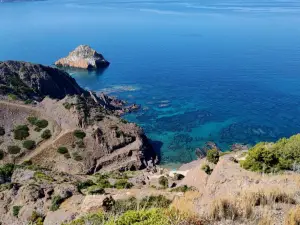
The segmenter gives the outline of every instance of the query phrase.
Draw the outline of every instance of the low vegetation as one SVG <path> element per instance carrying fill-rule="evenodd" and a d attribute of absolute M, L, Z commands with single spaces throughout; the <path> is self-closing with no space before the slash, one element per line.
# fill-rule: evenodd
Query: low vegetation
<path fill-rule="evenodd" d="M 129 182 L 125 179 L 119 179 L 121 180 L 117 180 L 114 186 L 115 188 L 120 189 L 129 189 L 133 187 L 133 184 Z"/>
<path fill-rule="evenodd" d="M 55 196 L 53 196 L 51 202 L 50 210 L 53 211 L 54 211 L 58 210 L 61 204 L 64 200 L 61 196 L 57 195 Z"/>
<path fill-rule="evenodd" d="M 93 195 L 100 194 L 104 194 L 105 192 L 104 188 L 101 188 L 103 187 L 96 185 L 94 185 L 87 188 L 87 190 L 88 194 Z"/>
<path fill-rule="evenodd" d="M 41 135 L 41 138 L 46 139 L 52 138 L 51 137 L 52 135 L 50 130 L 48 129 L 46 129 L 46 131 L 45 129 Z"/>
<path fill-rule="evenodd" d="M 205 164 L 201 166 L 201 168 L 206 174 L 210 175 L 212 173 L 213 169 L 212 170 L 208 164 Z"/>
<path fill-rule="evenodd" d="M 38 118 L 33 116 L 31 116 L 27 118 L 28 122 L 32 125 L 35 125 L 38 120 Z"/>
<path fill-rule="evenodd" d="M 291 209 L 287 215 L 285 219 L 285 225 L 299 225 L 300 223 L 300 205 L 296 206 L 296 207 Z"/>
<path fill-rule="evenodd" d="M 20 147 L 16 146 L 8 146 L 7 149 L 8 153 L 11 154 L 16 154 L 20 153 L 21 149 Z"/>
<path fill-rule="evenodd" d="M 34 178 L 38 181 L 47 181 L 51 182 L 55 180 L 51 177 L 42 172 L 38 171 L 37 170 L 34 174 Z"/>
<path fill-rule="evenodd" d="M 206 157 L 208 161 L 208 162 L 212 163 L 217 164 L 219 160 L 220 154 L 218 149 L 211 149 L 207 151 L 207 153 Z"/>
<path fill-rule="evenodd" d="M 5 131 L 4 127 L 0 126 L 0 136 L 4 136 L 5 135 Z"/>
<path fill-rule="evenodd" d="M 283 138 L 278 141 L 274 143 L 267 143 L 263 142 L 259 143 L 249 150 L 248 154 L 245 160 L 241 162 L 241 166 L 244 168 L 252 171 L 269 173 L 272 172 L 277 172 L 281 170 L 293 170 L 298 171 L 300 168 L 300 134 L 293 136 L 289 138 Z"/>
<path fill-rule="evenodd" d="M 13 216 L 18 217 L 20 211 L 22 207 L 23 206 L 13 206 L 12 210 L 13 214 Z"/>
<path fill-rule="evenodd" d="M 25 140 L 23 143 L 23 147 L 29 150 L 30 150 L 34 149 L 36 145 L 35 141 L 31 140 Z"/>
<path fill-rule="evenodd" d="M 190 187 L 186 185 L 182 185 L 184 186 L 179 186 L 172 189 L 171 188 L 171 192 L 182 192 L 193 191 L 196 189 L 194 187 Z"/>
<path fill-rule="evenodd" d="M 65 154 L 68 153 L 68 149 L 66 147 L 62 146 L 60 146 L 59 148 L 58 146 L 57 152 L 61 154 Z"/>
<path fill-rule="evenodd" d="M 3 159 L 5 155 L 4 151 L 0 149 L 0 160 L 2 160 Z"/>
<path fill-rule="evenodd" d="M 22 140 L 26 139 L 29 135 L 29 129 L 27 125 L 18 125 L 14 130 L 14 138 L 17 140 Z"/>
<path fill-rule="evenodd" d="M 83 139 L 86 135 L 86 133 L 80 130 L 75 130 L 73 133 L 73 134 L 76 138 Z"/>
<path fill-rule="evenodd" d="M 83 158 L 78 152 L 74 152 L 72 155 L 74 160 L 79 161 L 83 160 Z"/>
<path fill-rule="evenodd" d="M 168 188 L 168 181 L 167 177 L 163 176 L 161 176 L 160 178 L 159 176 L 159 181 L 158 181 L 160 185 L 164 188 Z"/>
<path fill-rule="evenodd" d="M 41 120 L 37 120 L 35 123 L 36 126 L 42 129 L 47 127 L 48 125 L 48 121 L 43 119 Z"/>

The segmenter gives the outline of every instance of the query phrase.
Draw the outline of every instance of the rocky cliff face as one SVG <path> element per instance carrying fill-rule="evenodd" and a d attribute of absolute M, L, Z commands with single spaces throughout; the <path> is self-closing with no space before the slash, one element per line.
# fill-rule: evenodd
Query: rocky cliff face
<path fill-rule="evenodd" d="M 86 45 L 79 45 L 74 51 L 70 52 L 68 56 L 64 58 L 62 58 L 55 62 L 55 65 L 61 67 L 70 67 L 86 69 L 92 69 L 103 68 L 107 67 L 110 63 L 104 58 L 102 54 L 100 54 L 90 47 Z"/>
<path fill-rule="evenodd" d="M 24 100 L 29 99 L 34 99 L 38 100 L 46 96 L 50 96 L 52 98 L 62 99 L 67 95 L 74 95 L 76 94 L 81 95 L 85 92 L 68 73 L 55 68 L 50 67 L 26 62 L 14 61 L 5 61 L 0 63 L 0 95 L 7 96 L 8 94 L 13 95 L 20 99 Z"/>

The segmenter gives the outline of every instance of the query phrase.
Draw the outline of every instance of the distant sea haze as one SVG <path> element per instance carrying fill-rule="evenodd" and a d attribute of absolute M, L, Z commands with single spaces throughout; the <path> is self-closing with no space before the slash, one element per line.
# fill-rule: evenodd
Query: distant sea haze
<path fill-rule="evenodd" d="M 119 97 L 130 103 L 136 103 L 142 106 L 139 111 L 126 115 L 125 119 L 138 124 L 144 129 L 164 164 L 184 163 L 196 159 L 195 148 L 201 148 L 208 141 L 213 141 L 225 151 L 234 143 L 254 144 L 260 141 L 272 141 L 300 132 L 300 10 L 300 1 L 206 0 L 200 2 L 195 0 L 179 1 L 149 1 L 143 0 L 123 1 L 107 0 L 103 1 L 93 0 L 50 0 L 44 1 L 7 3 L 0 5 L 0 61 L 12 59 L 52 65 L 58 59 L 65 56 L 78 45 L 87 44 L 103 54 L 111 64 L 105 71 L 68 71 L 82 87 L 97 91 L 103 91 Z"/>

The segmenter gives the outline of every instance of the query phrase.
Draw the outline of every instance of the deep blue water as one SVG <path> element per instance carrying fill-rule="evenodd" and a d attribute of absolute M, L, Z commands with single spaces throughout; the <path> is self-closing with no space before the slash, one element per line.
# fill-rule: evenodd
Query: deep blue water
<path fill-rule="evenodd" d="M 250 0 L 208 0 L 204 1 L 186 0 L 182 1 L 170 0 L 151 1 L 141 0 L 124 1 L 110 0 L 103 1 L 91 0 L 52 0 L 35 2 L 0 3 L 0 60 L 11 59 L 29 61 L 50 65 L 59 58 L 64 56 L 79 44 L 88 44 L 102 53 L 111 62 L 111 66 L 102 73 L 71 72 L 82 87 L 99 91 L 103 90 L 142 106 L 142 110 L 126 116 L 128 120 L 136 122 L 143 127 L 156 148 L 160 149 L 163 163 L 180 163 L 189 161 L 195 158 L 195 147 L 201 147 L 207 141 L 214 141 L 226 151 L 233 142 L 254 144 L 259 141 L 271 141 L 300 132 L 300 1 Z"/>

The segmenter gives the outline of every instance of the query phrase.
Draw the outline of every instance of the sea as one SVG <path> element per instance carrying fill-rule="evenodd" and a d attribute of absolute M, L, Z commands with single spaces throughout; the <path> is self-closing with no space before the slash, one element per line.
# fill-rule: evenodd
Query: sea
<path fill-rule="evenodd" d="M 196 159 L 196 149 L 201 148 L 209 141 L 213 141 L 224 151 L 228 150 L 236 143 L 253 145 L 262 141 L 274 141 L 300 132 L 300 0 L 294 0 L 63 0 L 27 1 L 2 2 L 0 4 L 0 60 L 21 60 L 53 66 L 57 59 L 64 57 L 78 45 L 87 44 L 104 55 L 111 64 L 107 69 L 100 71 L 71 70 L 70 73 L 82 87 L 99 92 L 104 92 L 125 100 L 130 104 L 135 103 L 141 105 L 141 110 L 125 115 L 124 119 L 136 123 L 142 127 L 160 157 L 162 164 L 175 166 Z"/>

